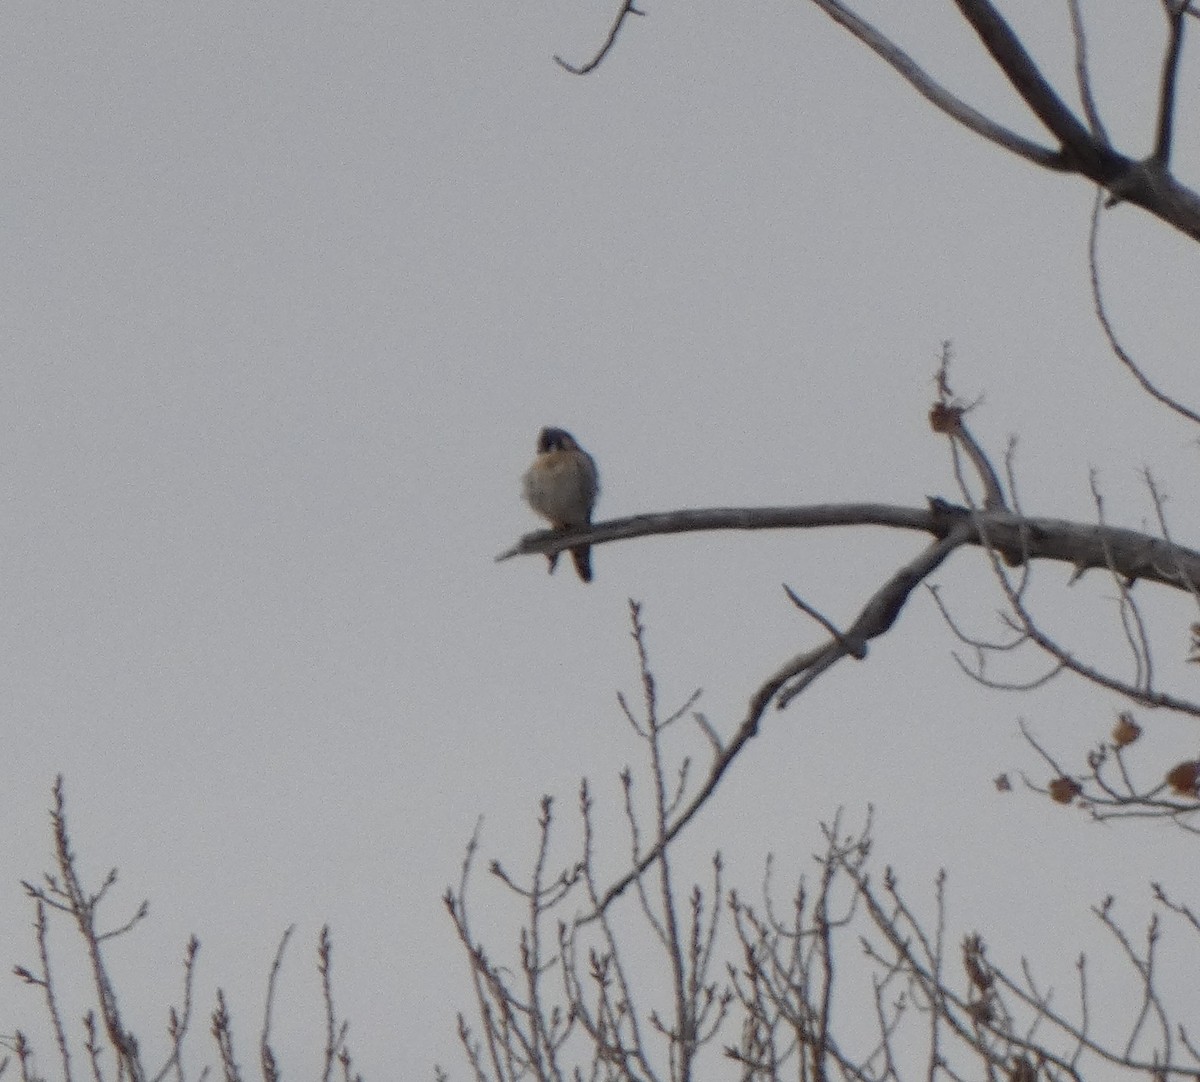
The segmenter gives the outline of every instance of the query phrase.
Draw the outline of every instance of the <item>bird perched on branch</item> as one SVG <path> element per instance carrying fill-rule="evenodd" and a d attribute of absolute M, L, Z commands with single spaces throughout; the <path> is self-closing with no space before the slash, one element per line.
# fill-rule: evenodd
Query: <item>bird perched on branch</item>
<path fill-rule="evenodd" d="M 589 525 L 592 511 L 599 492 L 598 472 L 594 461 L 565 430 L 546 426 L 538 434 L 536 459 L 523 476 L 523 495 L 534 511 L 550 522 L 553 529 L 562 530 Z M 590 546 L 583 545 L 569 550 L 580 578 L 585 582 L 591 582 Z M 548 555 L 550 573 L 555 570 L 558 553 Z"/>

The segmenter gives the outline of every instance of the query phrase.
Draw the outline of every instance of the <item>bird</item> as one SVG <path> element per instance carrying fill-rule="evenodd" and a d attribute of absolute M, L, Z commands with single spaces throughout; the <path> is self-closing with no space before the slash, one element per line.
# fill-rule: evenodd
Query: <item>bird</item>
<path fill-rule="evenodd" d="M 556 427 L 543 427 L 537 439 L 535 460 L 523 476 L 523 494 L 530 507 L 549 522 L 555 530 L 564 530 L 589 525 L 592 511 L 599 493 L 598 471 L 594 460 L 567 431 Z M 584 583 L 592 581 L 590 545 L 582 545 L 570 550 L 577 573 Z M 554 572 L 559 553 L 548 554 L 550 574 Z"/>

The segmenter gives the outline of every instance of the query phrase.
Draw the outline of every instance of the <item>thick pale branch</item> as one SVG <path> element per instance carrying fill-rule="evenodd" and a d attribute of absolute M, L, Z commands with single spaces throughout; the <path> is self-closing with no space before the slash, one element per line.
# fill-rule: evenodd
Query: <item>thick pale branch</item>
<path fill-rule="evenodd" d="M 895 43 L 847 7 L 841 0 L 810 0 L 816 6 L 897 70 L 919 93 L 958 122 L 997 145 L 1046 169 L 1078 173 L 1107 189 L 1115 202 L 1123 201 L 1138 206 L 1192 238 L 1200 240 L 1200 195 L 1172 177 L 1161 154 L 1139 161 L 1118 152 L 1108 142 L 1085 86 L 1085 106 L 1093 132 L 1068 106 L 1038 68 L 1014 31 L 989 0 L 954 0 L 994 60 L 1038 120 L 1060 142 L 1060 148 L 1048 148 L 1006 129 L 948 92 Z M 1175 62 L 1171 59 L 1179 38 L 1173 37 L 1164 60 L 1164 87 L 1175 79 Z M 1164 133 L 1161 121 L 1173 108 L 1173 98 L 1160 107 L 1159 149 L 1169 146 L 1169 126 Z M 1195 14 L 1194 9 L 1184 6 L 1184 14 Z"/>
<path fill-rule="evenodd" d="M 811 0 L 827 15 L 883 59 L 925 98 L 956 121 L 982 137 L 1042 167 L 1059 170 L 1071 168 L 1060 152 L 1043 146 L 1016 133 L 992 120 L 953 94 L 934 79 L 908 54 L 868 22 L 837 0 Z"/>
<path fill-rule="evenodd" d="M 954 0 L 1002 71 L 1038 118 L 1059 141 L 1072 169 L 1108 189 L 1115 199 L 1133 203 L 1195 239 L 1200 239 L 1200 195 L 1178 182 L 1167 170 L 1166 155 L 1170 140 L 1170 116 L 1173 109 L 1173 93 L 1167 93 L 1167 86 L 1173 87 L 1177 58 L 1173 58 L 1182 30 L 1172 36 L 1164 62 L 1164 86 L 1157 153 L 1141 163 L 1119 153 L 1107 145 L 1102 134 L 1093 135 L 1061 99 L 1031 59 L 1022 42 L 989 0 Z"/>
<path fill-rule="evenodd" d="M 1104 150 L 1044 77 L 1016 34 L 989 0 L 954 0 L 960 12 L 976 32 L 987 50 L 1013 86 L 1040 121 L 1059 142 L 1075 164 L 1083 171 L 1113 167 L 1112 155 Z"/>
<path fill-rule="evenodd" d="M 1200 553 L 1145 533 L 1110 526 L 1039 517 L 1027 517 L 1007 510 L 969 510 L 934 499 L 927 509 L 880 504 L 832 504 L 786 507 L 687 509 L 615 519 L 570 532 L 540 531 L 526 535 L 516 545 L 496 557 L 499 562 L 516 556 L 559 552 L 581 543 L 594 545 L 640 537 L 709 530 L 807 529 L 843 526 L 875 526 L 928 533 L 941 539 L 967 519 L 970 527 L 965 544 L 990 547 L 1018 563 L 1028 559 L 1046 559 L 1067 563 L 1078 572 L 1092 568 L 1106 568 L 1132 582 L 1141 579 L 1189 591 L 1200 587 Z"/>
<path fill-rule="evenodd" d="M 1173 20 L 1164 62 L 1156 150 L 1143 162 L 1127 156 L 1112 148 L 1098 116 L 1087 79 L 1083 53 L 1082 22 L 1076 6 L 1072 8 L 1077 70 L 1087 123 L 1080 119 L 1044 76 L 1017 35 L 990 0 L 954 0 L 957 7 L 1033 115 L 1058 140 L 1059 147 L 1047 147 L 996 122 L 946 89 L 902 48 L 840 0 L 810 0 L 817 7 L 885 61 L 921 95 L 960 124 L 998 146 L 1043 168 L 1082 175 L 1110 191 L 1113 202 L 1129 202 L 1195 239 L 1200 240 L 1200 195 L 1174 178 L 1167 169 L 1183 18 L 1198 13 L 1188 4 L 1182 4 Z M 644 14 L 629 0 L 624 1 L 602 46 L 589 62 L 577 67 L 557 56 L 556 62 L 572 74 L 589 74 L 609 55 L 628 16 Z"/>

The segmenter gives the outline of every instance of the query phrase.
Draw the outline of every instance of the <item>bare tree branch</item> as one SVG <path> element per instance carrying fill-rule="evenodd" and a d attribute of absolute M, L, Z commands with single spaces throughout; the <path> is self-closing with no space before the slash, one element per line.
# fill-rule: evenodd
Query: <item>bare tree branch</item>
<path fill-rule="evenodd" d="M 1014 88 L 1045 127 L 1058 140 L 1072 167 L 1091 174 L 1095 171 L 1110 172 L 1109 179 L 1114 179 L 1124 171 L 1111 153 L 1103 152 L 1091 134 L 1064 102 L 1041 72 L 1016 34 L 990 0 L 954 0 L 956 5 Z"/>
<path fill-rule="evenodd" d="M 60 1057 L 62 1062 L 64 1082 L 72 1082 L 71 1058 L 61 1013 L 57 1000 L 51 966 L 47 937 L 47 913 L 45 903 L 39 899 L 36 906 L 35 932 L 39 955 L 41 978 L 35 981 L 29 973 L 18 967 L 16 971 L 17 976 L 22 977 L 30 983 L 38 984 L 42 987 L 46 1000 L 47 1012 L 51 1020 Z"/>
<path fill-rule="evenodd" d="M 594 545 L 632 538 L 711 530 L 810 529 L 840 526 L 876 526 L 927 533 L 942 539 L 966 520 L 971 526 L 960 543 L 990 548 L 1019 565 L 1027 560 L 1044 559 L 1070 564 L 1077 571 L 1110 567 L 1131 582 L 1142 579 L 1185 591 L 1200 586 L 1200 553 L 1135 530 L 1041 517 L 1025 516 L 1006 510 L 971 510 L 933 498 L 926 509 L 880 504 L 832 504 L 786 507 L 685 509 L 634 516 L 591 524 L 588 528 L 569 531 L 540 530 L 523 536 L 518 543 L 495 558 L 499 562 L 521 555 L 550 554 L 584 543 Z"/>
<path fill-rule="evenodd" d="M 784 584 L 783 588 L 786 594 L 795 606 L 818 623 L 846 650 L 849 655 L 861 660 L 866 656 L 862 644 L 850 642 L 834 624 L 806 602 L 788 586 Z"/>
<path fill-rule="evenodd" d="M 845 657 L 864 658 L 868 641 L 887 632 L 895 622 L 912 591 L 956 549 L 966 542 L 971 529 L 964 523 L 961 528 L 930 545 L 912 561 L 899 569 L 871 596 L 857 618 L 844 635 L 832 636 L 829 642 L 800 654 L 788 661 L 763 683 L 752 697 L 746 713 L 735 734 L 711 763 L 708 775 L 681 813 L 661 832 L 656 844 L 636 861 L 633 868 L 614 883 L 601 896 L 591 919 L 600 914 L 654 863 L 713 794 L 724 775 L 747 742 L 757 734 L 761 720 L 772 702 L 781 710 L 821 675 Z"/>
<path fill-rule="evenodd" d="M 945 88 L 901 47 L 850 8 L 843 0 L 810 0 L 816 7 L 884 60 L 922 96 L 961 125 L 999 147 L 1051 171 L 1077 173 L 1109 191 L 1113 203 L 1128 201 L 1191 237 L 1200 241 L 1200 195 L 1173 177 L 1168 168 L 1178 68 L 1185 15 L 1198 16 L 1189 1 L 1166 0 L 1171 33 L 1164 56 L 1156 151 L 1142 162 L 1112 147 L 1099 116 L 1088 75 L 1083 23 L 1076 0 L 1069 0 L 1076 53 L 1076 77 L 1086 124 L 1069 107 L 1041 71 L 1018 36 L 990 0 L 953 0 L 964 18 L 975 31 L 989 54 L 1037 119 L 1060 144 L 1051 148 L 1021 135 L 990 118 Z M 625 0 L 600 50 L 584 66 L 573 65 L 556 55 L 556 63 L 573 74 L 589 74 L 609 55 L 628 16 L 645 14 Z"/>
<path fill-rule="evenodd" d="M 1166 169 L 1171 155 L 1177 78 L 1184 33 L 1184 15 L 1189 7 L 1189 0 L 1163 0 L 1168 23 L 1168 41 L 1164 56 L 1161 79 L 1156 143 L 1152 158 Z"/>
<path fill-rule="evenodd" d="M 994 137 L 986 129 L 992 122 L 968 126 L 990 140 L 1046 168 L 1078 173 L 1109 190 L 1114 200 L 1133 203 L 1196 240 L 1200 238 L 1200 194 L 1179 183 L 1167 170 L 1165 161 L 1153 156 L 1142 162 L 1113 150 L 1099 127 L 1093 133 L 1077 118 L 1043 75 L 1015 33 L 990 0 L 954 0 L 957 7 L 976 32 L 988 52 L 1033 113 L 1060 143 L 1061 149 L 1053 152 L 1039 146 L 1037 154 Z M 815 5 L 832 15 L 831 7 L 850 15 L 838 0 L 811 0 Z M 837 21 L 855 33 L 850 20 L 838 17 Z M 860 37 L 886 60 L 886 52 Z"/>
<path fill-rule="evenodd" d="M 605 58 L 613 47 L 621 30 L 630 15 L 644 16 L 646 12 L 636 9 L 632 0 L 624 0 L 623 6 L 617 15 L 611 27 L 606 40 L 597 53 L 585 64 L 577 67 L 564 60 L 561 56 L 555 54 L 554 59 L 557 64 L 569 73 L 577 75 L 586 75 L 595 69 Z"/>
<path fill-rule="evenodd" d="M 957 122 L 989 141 L 1042 167 L 1059 171 L 1072 168 L 1060 152 L 1032 141 L 1001 125 L 954 95 L 929 75 L 912 57 L 873 26 L 839 0 L 811 0 L 814 4 L 884 60 L 926 99 Z"/>
<path fill-rule="evenodd" d="M 281 938 L 269 973 L 263 1023 L 260 1035 L 260 1063 L 263 1074 L 264 1082 L 278 1082 L 279 1076 L 277 1061 L 270 1043 L 271 1024 L 278 977 L 281 970 L 284 953 L 294 930 L 294 925 L 287 928 Z"/>
<path fill-rule="evenodd" d="M 1089 271 L 1094 310 L 1112 352 L 1130 372 L 1144 391 L 1157 401 L 1181 416 L 1200 425 L 1200 414 L 1185 406 L 1153 384 L 1122 345 L 1109 318 L 1104 304 L 1100 281 L 1098 258 L 1098 242 L 1100 217 L 1102 209 L 1102 196 L 1098 191 L 1093 207 L 1088 244 Z"/>
<path fill-rule="evenodd" d="M 1086 35 L 1079 0 L 1068 0 L 1075 51 L 1076 80 L 1082 107 L 1090 129 L 1094 137 L 1108 148 L 1112 146 L 1101 117 L 1093 95 L 1087 57 Z"/>
<path fill-rule="evenodd" d="M 173 1067 L 177 1079 L 181 1082 L 185 1076 L 182 1061 L 182 1046 L 190 1025 L 193 1006 L 193 991 L 196 959 L 200 945 L 199 941 L 193 934 L 185 948 L 184 963 L 184 995 L 182 1009 L 177 1011 L 173 1006 L 169 1011 L 168 1034 L 171 1039 L 171 1051 L 166 1061 L 151 1082 L 163 1082 Z"/>
<path fill-rule="evenodd" d="M 966 426 L 964 417 L 974 406 L 962 404 L 953 394 L 949 381 L 949 368 L 952 357 L 951 343 L 947 341 L 943 343 L 941 360 L 935 382 L 938 389 L 938 400 L 930 410 L 929 419 L 931 429 L 950 438 L 952 449 L 956 455 L 960 448 L 966 454 L 979 478 L 983 492 L 982 507 L 987 510 L 1007 510 L 1008 504 L 998 474 L 982 446 Z M 964 497 L 974 509 L 975 504 L 956 459 L 956 474 Z M 1010 479 L 1012 477 L 1011 460 L 1008 465 Z"/>

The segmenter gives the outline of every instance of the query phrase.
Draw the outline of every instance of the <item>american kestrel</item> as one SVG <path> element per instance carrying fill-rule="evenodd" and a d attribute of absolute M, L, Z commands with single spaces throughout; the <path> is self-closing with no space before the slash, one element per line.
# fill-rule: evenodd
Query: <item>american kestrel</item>
<path fill-rule="evenodd" d="M 599 492 L 598 472 L 594 461 L 569 433 L 559 428 L 545 427 L 538 434 L 536 459 L 523 476 L 523 496 L 534 511 L 549 521 L 553 528 L 561 530 L 590 524 L 592 510 Z M 576 570 L 584 582 L 592 581 L 589 545 L 570 549 Z M 550 573 L 555 570 L 558 553 L 548 556 Z"/>

